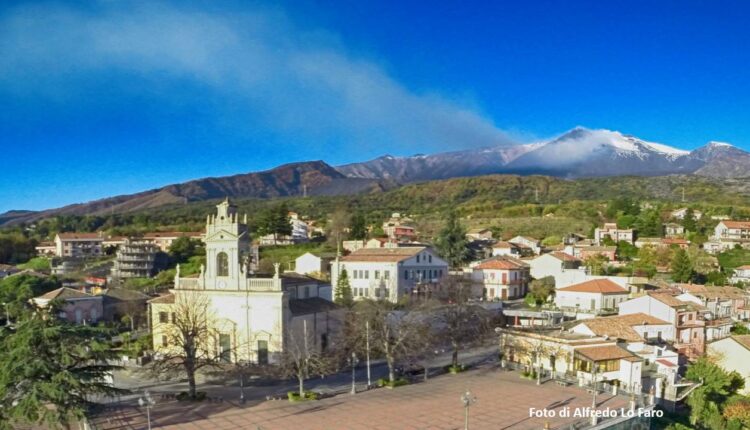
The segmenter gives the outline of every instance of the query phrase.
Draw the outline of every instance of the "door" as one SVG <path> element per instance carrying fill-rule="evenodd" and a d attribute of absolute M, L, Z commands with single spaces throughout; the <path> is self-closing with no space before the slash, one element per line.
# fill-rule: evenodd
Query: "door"
<path fill-rule="evenodd" d="M 229 334 L 220 334 L 219 340 L 220 354 L 220 360 L 223 362 L 231 362 L 231 338 Z"/>
<path fill-rule="evenodd" d="M 258 363 L 261 364 L 268 364 L 268 342 L 264 340 L 259 340 L 258 343 Z"/>

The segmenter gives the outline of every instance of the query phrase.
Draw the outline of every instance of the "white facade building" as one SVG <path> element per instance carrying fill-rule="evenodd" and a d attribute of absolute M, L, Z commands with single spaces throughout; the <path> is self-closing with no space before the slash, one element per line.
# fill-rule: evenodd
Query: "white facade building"
<path fill-rule="evenodd" d="M 334 289 L 334 297 L 339 275 L 345 270 L 347 274 L 352 290 L 355 299 L 369 298 L 389 300 L 396 303 L 403 296 L 411 297 L 415 295 L 419 296 L 439 293 L 441 280 L 448 275 L 448 263 L 438 256 L 430 247 L 414 247 L 382 248 L 362 248 L 333 262 L 331 269 L 332 284 Z"/>
<path fill-rule="evenodd" d="M 615 283 L 608 279 L 595 279 L 581 283 L 562 288 L 556 289 L 555 303 L 557 307 L 561 309 L 593 314 L 605 312 L 616 312 L 619 304 L 627 300 L 629 296 L 629 290 Z"/>
<path fill-rule="evenodd" d="M 197 298 L 208 303 L 208 313 L 214 316 L 215 348 L 226 361 L 249 361 L 258 363 L 275 362 L 290 340 L 302 338 L 303 326 L 306 324 L 310 347 L 320 350 L 327 348 L 330 334 L 337 329 L 340 316 L 334 304 L 323 298 L 325 287 L 320 281 L 301 275 L 280 275 L 277 264 L 273 277 L 257 277 L 250 274 L 251 247 L 245 219 L 241 221 L 235 207 L 227 200 L 217 206 L 217 214 L 208 217 L 205 236 L 206 264 L 197 277 L 181 277 L 178 265 L 174 287 L 169 294 L 150 301 L 153 341 L 156 352 L 172 348 L 167 335 L 177 304 Z"/>

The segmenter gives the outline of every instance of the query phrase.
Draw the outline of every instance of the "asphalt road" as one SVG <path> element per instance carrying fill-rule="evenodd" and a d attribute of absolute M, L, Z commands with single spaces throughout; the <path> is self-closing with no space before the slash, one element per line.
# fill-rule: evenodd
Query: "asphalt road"
<path fill-rule="evenodd" d="M 183 381 L 155 381 L 147 379 L 144 376 L 130 370 L 115 372 L 114 379 L 115 386 L 131 390 L 133 394 L 116 399 L 98 399 L 103 403 L 121 402 L 126 403 L 135 403 L 145 390 L 149 391 L 154 399 L 158 401 L 165 394 L 175 394 L 187 390 L 187 383 Z M 263 401 L 269 398 L 286 398 L 286 392 L 298 390 L 298 382 L 294 380 L 251 380 L 244 388 L 245 399 L 249 402 Z M 353 373 L 349 370 L 323 377 L 312 378 L 305 381 L 305 389 L 326 394 L 335 394 L 351 391 Z M 223 383 L 212 382 L 202 375 L 198 379 L 198 391 L 206 392 L 208 396 L 236 402 L 240 397 L 239 381 Z M 485 361 L 497 359 L 497 346 L 485 346 L 462 351 L 459 355 L 459 361 L 463 364 L 471 366 Z M 442 373 L 442 368 L 451 363 L 451 352 L 447 351 L 437 355 L 432 359 L 420 361 L 420 365 L 425 365 L 430 371 L 427 376 Z M 355 372 L 355 384 L 358 391 L 367 390 L 367 364 L 361 360 Z M 384 360 L 372 361 L 370 383 L 375 384 L 377 379 L 388 376 L 388 368 Z M 415 377 L 423 377 L 422 373 Z"/>

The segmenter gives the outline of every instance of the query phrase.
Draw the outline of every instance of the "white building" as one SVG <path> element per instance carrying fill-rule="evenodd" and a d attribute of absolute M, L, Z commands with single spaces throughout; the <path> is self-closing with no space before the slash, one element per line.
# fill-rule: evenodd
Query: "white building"
<path fill-rule="evenodd" d="M 595 229 L 594 240 L 597 245 L 601 244 L 605 237 L 608 237 L 616 243 L 622 241 L 624 241 L 633 244 L 634 240 L 634 234 L 633 229 L 621 229 L 617 227 L 616 223 L 605 223 L 603 227 L 599 227 Z"/>
<path fill-rule="evenodd" d="M 581 261 L 577 258 L 571 255 L 561 251 L 557 251 L 544 254 L 532 259 L 526 260 L 530 267 L 531 276 L 536 279 L 540 279 L 544 277 L 551 276 L 555 277 L 568 270 L 578 270 L 581 265 Z"/>
<path fill-rule="evenodd" d="M 734 269 L 734 273 L 730 281 L 733 283 L 742 282 L 750 284 L 750 265 L 743 265 Z"/>
<path fill-rule="evenodd" d="M 528 290 L 528 284 L 530 280 L 529 265 L 522 261 L 516 258 L 505 256 L 491 258 L 481 262 L 473 267 L 472 272 L 472 283 L 482 288 L 484 298 L 488 300 L 498 299 L 503 300 L 521 298 L 525 296 Z"/>
<path fill-rule="evenodd" d="M 669 340 L 673 342 L 675 347 L 681 354 L 693 358 L 703 354 L 705 347 L 705 321 L 702 320 L 701 315 L 706 308 L 689 300 L 683 300 L 668 293 L 652 293 L 637 297 L 619 304 L 619 315 L 644 313 L 670 323 L 675 327 L 674 338 Z"/>
<path fill-rule="evenodd" d="M 299 215 L 295 212 L 289 212 L 290 223 L 292 228 L 292 232 L 291 236 L 293 242 L 298 243 L 305 242 L 309 240 L 309 228 L 308 223 L 300 219 Z"/>
<path fill-rule="evenodd" d="M 493 244 L 492 249 L 492 256 L 507 256 L 520 257 L 524 256 L 524 249 L 528 249 L 530 254 L 532 252 L 529 248 L 513 243 L 505 241 L 500 241 Z"/>
<path fill-rule="evenodd" d="M 330 274 L 330 267 L 335 255 L 331 254 L 324 254 L 318 255 L 308 252 L 295 259 L 295 267 L 294 272 L 305 275 L 321 275 L 325 276 Z"/>
<path fill-rule="evenodd" d="M 332 284 L 334 289 L 334 297 L 339 275 L 345 270 L 349 279 L 353 294 L 355 299 L 367 298 L 376 299 L 385 299 L 396 303 L 401 297 L 429 296 L 440 292 L 442 278 L 448 275 L 448 264 L 429 247 L 372 248 L 362 248 L 333 262 L 331 269 Z"/>
<path fill-rule="evenodd" d="M 527 248 L 531 250 L 533 254 L 538 255 L 541 253 L 541 241 L 535 238 L 524 236 L 517 236 L 508 240 L 508 242 Z"/>
<path fill-rule="evenodd" d="M 613 313 L 616 312 L 619 304 L 627 300 L 629 296 L 629 291 L 621 286 L 608 279 L 595 279 L 562 288 L 556 289 L 555 303 L 558 308 L 565 310 L 569 310 L 579 312 L 586 314 L 597 314 L 607 312 Z"/>
<path fill-rule="evenodd" d="M 643 313 L 636 313 L 634 314 L 620 315 L 596 318 L 583 320 L 578 324 L 570 329 L 574 332 L 594 336 L 606 336 L 607 338 L 616 339 L 630 343 L 636 343 L 641 344 L 647 341 L 655 341 L 659 342 L 674 339 L 674 326 L 668 322 Z"/>
<path fill-rule="evenodd" d="M 225 361 L 245 360 L 258 363 L 274 362 L 292 339 L 301 339 L 305 324 L 311 348 L 323 350 L 328 346 L 331 333 L 337 329 L 340 316 L 334 304 L 324 298 L 325 285 L 315 279 L 295 274 L 281 275 L 276 265 L 276 273 L 271 277 L 251 276 L 250 267 L 251 250 L 247 224 L 241 222 L 235 206 L 226 200 L 217 206 L 217 214 L 208 217 L 205 235 L 206 265 L 196 277 L 181 277 L 178 265 L 174 287 L 169 294 L 149 301 L 154 348 L 157 352 L 173 348 L 167 335 L 175 311 L 179 304 L 196 297 L 209 303 L 208 313 L 214 316 L 215 349 Z"/>
<path fill-rule="evenodd" d="M 707 351 L 708 355 L 720 366 L 729 372 L 736 371 L 745 379 L 745 385 L 739 392 L 748 396 L 750 393 L 750 335 L 734 335 L 708 344 Z"/>
<path fill-rule="evenodd" d="M 81 258 L 98 256 L 102 254 L 102 249 L 103 237 L 98 233 L 58 233 L 54 239 L 56 250 L 55 255 L 59 257 Z"/>
<path fill-rule="evenodd" d="M 734 248 L 736 244 L 746 248 L 750 246 L 750 221 L 730 221 L 720 221 L 715 228 L 714 234 L 711 238 L 712 241 L 719 243 L 720 250 L 725 250 Z"/>
<path fill-rule="evenodd" d="M 683 220 L 687 214 L 688 208 L 680 208 L 676 210 L 675 210 L 670 213 L 671 218 L 681 220 Z M 703 214 L 701 211 L 693 210 L 693 219 L 698 220 L 702 218 Z"/>

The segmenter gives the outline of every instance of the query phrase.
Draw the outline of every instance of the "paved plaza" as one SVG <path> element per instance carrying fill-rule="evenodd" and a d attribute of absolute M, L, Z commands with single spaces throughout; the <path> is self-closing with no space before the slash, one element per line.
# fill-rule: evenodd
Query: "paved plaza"
<path fill-rule="evenodd" d="M 443 375 L 427 381 L 393 389 L 375 389 L 354 395 L 343 394 L 318 401 L 291 403 L 285 400 L 261 401 L 243 406 L 227 401 L 220 403 L 184 403 L 173 401 L 159 401 L 151 412 L 153 428 L 172 429 L 205 429 L 212 430 L 235 429 L 271 430 L 296 429 L 395 429 L 462 429 L 464 416 L 461 394 L 469 388 L 478 400 L 470 409 L 470 424 L 472 429 L 542 429 L 548 420 L 552 429 L 564 427 L 582 418 L 529 418 L 529 407 L 553 409 L 587 407 L 591 405 L 592 397 L 586 390 L 572 386 L 564 387 L 551 382 L 538 386 L 532 381 L 520 378 L 517 372 L 503 371 L 494 366 L 487 367 L 454 375 Z M 97 429 L 146 429 L 146 411 L 130 405 L 111 412 L 93 421 Z M 599 394 L 598 408 L 625 408 L 628 402 L 627 397 Z"/>

